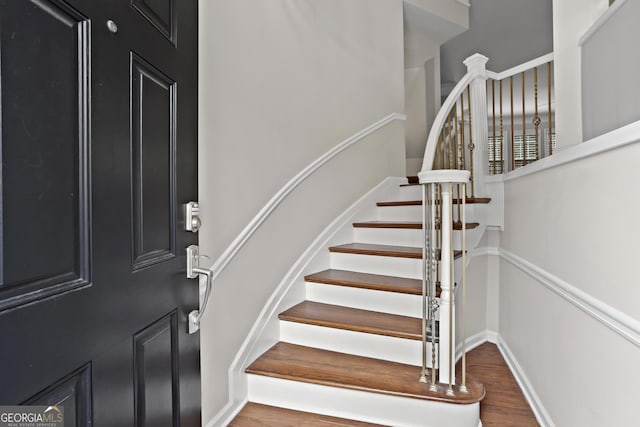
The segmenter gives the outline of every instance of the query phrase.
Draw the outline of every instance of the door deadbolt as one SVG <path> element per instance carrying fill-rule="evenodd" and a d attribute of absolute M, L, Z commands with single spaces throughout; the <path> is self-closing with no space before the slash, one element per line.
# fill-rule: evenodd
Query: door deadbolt
<path fill-rule="evenodd" d="M 194 233 L 198 232 L 201 226 L 201 221 L 199 211 L 199 206 L 197 202 L 191 202 L 185 203 L 184 208 L 184 227 L 186 231 L 190 231 Z"/>

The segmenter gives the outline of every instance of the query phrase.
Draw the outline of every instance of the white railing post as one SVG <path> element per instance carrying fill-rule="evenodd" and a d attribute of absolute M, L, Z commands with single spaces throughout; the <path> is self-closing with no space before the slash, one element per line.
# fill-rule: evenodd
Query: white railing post
<path fill-rule="evenodd" d="M 454 391 L 453 387 L 455 383 L 455 325 L 454 274 L 453 220 L 453 188 L 458 184 L 465 184 L 469 182 L 470 172 L 465 170 L 441 170 L 423 171 L 419 173 L 419 181 L 422 185 L 440 188 L 440 198 L 425 197 L 424 204 L 423 227 L 426 245 L 423 250 L 423 257 L 439 249 L 439 281 L 441 291 L 439 301 L 439 333 L 432 329 L 432 340 L 438 335 L 438 382 L 448 385 L 447 394 L 452 395 Z M 428 268 L 428 263 L 423 263 L 423 283 L 432 282 L 432 269 Z M 429 220 L 438 208 L 440 212 L 440 222 Z M 433 238 L 437 229 L 440 234 L 440 239 Z M 423 194 L 436 194 L 437 192 L 432 189 Z M 434 374 L 431 389 L 435 389 Z M 423 372 L 426 372 L 426 362 L 423 366 Z M 431 211 L 432 215 L 427 214 L 427 210 Z M 435 246 L 439 240 L 439 248 Z M 466 248 L 462 247 L 463 253 Z"/>
<path fill-rule="evenodd" d="M 451 384 L 455 384 L 455 365 L 454 354 L 451 350 L 455 341 L 455 315 L 449 315 L 455 312 L 455 303 L 452 297 L 453 292 L 453 277 L 449 272 L 453 271 L 453 259 L 451 255 L 452 251 L 452 226 L 453 222 L 452 213 L 452 185 L 449 183 L 441 183 L 441 199 L 442 207 L 441 222 L 440 226 L 441 230 L 441 255 L 440 268 L 442 272 L 440 278 L 441 295 L 440 298 L 440 318 L 439 325 L 440 329 L 439 340 L 440 365 L 438 382 L 442 383 Z"/>
<path fill-rule="evenodd" d="M 488 58 L 480 54 L 475 54 L 465 59 L 464 64 L 467 68 L 469 74 L 474 76 L 469 86 L 470 90 L 470 103 L 469 107 L 471 115 L 471 135 L 473 143 L 472 152 L 473 172 L 471 177 L 472 195 L 486 195 L 485 188 L 485 176 L 487 175 L 488 159 L 487 145 L 488 133 L 488 123 L 487 100 L 486 86 L 487 74 L 486 65 Z"/>

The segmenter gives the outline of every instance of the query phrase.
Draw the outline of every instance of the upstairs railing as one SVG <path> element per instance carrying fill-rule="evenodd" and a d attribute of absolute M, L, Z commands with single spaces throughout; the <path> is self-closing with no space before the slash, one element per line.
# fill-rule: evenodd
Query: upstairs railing
<path fill-rule="evenodd" d="M 464 61 L 468 71 L 445 100 L 435 119 L 428 137 L 419 181 L 423 186 L 423 295 L 423 361 L 421 381 L 429 383 L 432 391 L 437 391 L 440 384 L 445 385 L 448 396 L 467 392 L 466 373 L 466 329 L 465 325 L 466 283 L 466 203 L 475 199 L 476 195 L 486 195 L 486 176 L 504 173 L 553 153 L 555 146 L 552 67 L 553 55 L 549 54 L 498 74 L 485 69 L 488 58 L 477 53 Z M 456 314 L 454 271 L 456 259 L 460 260 L 460 290 L 461 371 L 460 383 L 455 378 Z M 453 239 L 453 230 L 460 230 L 460 239 Z"/>

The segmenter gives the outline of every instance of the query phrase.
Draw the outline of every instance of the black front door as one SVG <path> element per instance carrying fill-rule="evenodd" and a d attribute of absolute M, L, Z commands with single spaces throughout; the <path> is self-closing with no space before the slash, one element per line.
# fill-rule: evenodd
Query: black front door
<path fill-rule="evenodd" d="M 1 173 L 0 193 L 0 405 L 28 404 L 63 405 L 67 426 L 200 426 L 199 336 L 187 334 L 187 313 L 198 306 L 197 281 L 185 279 L 185 247 L 198 242 L 194 234 L 184 231 L 180 205 L 197 198 L 197 0 L 0 0 L 0 115 Z"/>

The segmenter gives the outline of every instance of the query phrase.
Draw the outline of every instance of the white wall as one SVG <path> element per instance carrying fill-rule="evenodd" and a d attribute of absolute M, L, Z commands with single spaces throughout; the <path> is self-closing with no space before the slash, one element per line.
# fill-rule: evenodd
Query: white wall
<path fill-rule="evenodd" d="M 608 19 L 582 44 L 582 106 L 584 139 L 587 140 L 640 119 L 640 86 L 637 82 L 640 68 L 640 55 L 620 54 L 637 50 L 637 42 L 640 37 L 640 28 L 637 23 L 637 19 L 640 15 L 640 0 L 619 0 L 603 19 Z"/>
<path fill-rule="evenodd" d="M 203 224 L 200 234 L 201 252 L 216 259 L 280 187 L 312 161 L 349 136 L 389 114 L 404 111 L 403 62 L 403 21 L 401 0 L 322 0 L 272 0 L 265 2 L 246 0 L 209 0 L 200 2 L 200 41 L 199 170 L 200 196 Z M 209 421 L 229 400 L 228 368 L 267 299 L 294 261 L 328 223 L 359 197 L 387 176 L 405 174 L 404 130 L 401 122 L 396 122 L 344 153 L 321 169 L 293 193 L 268 219 L 215 282 L 212 299 L 202 323 L 202 343 L 203 421 Z"/>
<path fill-rule="evenodd" d="M 640 239 L 640 229 L 632 225 L 640 215 L 640 199 L 637 195 L 636 184 L 640 179 L 640 171 L 634 163 L 640 156 L 640 144 L 636 144 L 505 182 L 505 230 L 501 233 L 500 246 L 616 310 L 640 321 L 640 289 L 637 285 L 637 243 Z M 637 385 L 640 381 L 640 349 L 515 266 L 500 258 L 499 332 L 521 365 L 556 426 L 640 426 L 640 410 Z"/>
<path fill-rule="evenodd" d="M 440 94 L 439 85 L 439 72 L 434 74 L 434 64 L 438 58 L 431 58 L 425 66 L 405 69 L 405 111 L 407 118 L 405 125 L 406 135 L 407 175 L 416 175 L 421 168 L 425 149 L 427 136 L 436 113 L 440 105 L 439 98 Z"/>
<path fill-rule="evenodd" d="M 407 174 L 416 176 L 419 169 L 414 167 L 414 162 L 408 159 L 419 159 L 424 153 L 427 131 L 426 79 L 424 67 L 414 67 L 416 68 L 405 69 L 405 112 L 407 116 L 406 127 L 406 140 Z"/>
<path fill-rule="evenodd" d="M 555 55 L 555 99 L 557 124 L 556 125 L 556 135 L 558 148 L 573 145 L 582 142 L 581 62 L 578 41 L 608 6 L 608 0 L 562 0 L 553 2 L 553 48 Z"/>
<path fill-rule="evenodd" d="M 466 69 L 462 61 L 473 53 L 481 53 L 489 58 L 487 69 L 498 72 L 551 52 L 552 48 L 552 0 L 472 0 L 469 19 L 469 30 L 444 44 L 441 50 L 441 70 L 443 83 L 456 82 L 464 76 Z M 554 3 L 561 3 L 567 0 L 561 0 Z M 578 2 L 581 0 L 570 0 Z"/>

